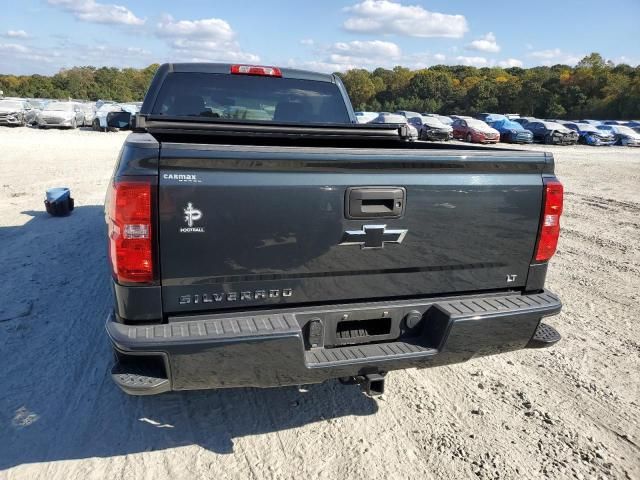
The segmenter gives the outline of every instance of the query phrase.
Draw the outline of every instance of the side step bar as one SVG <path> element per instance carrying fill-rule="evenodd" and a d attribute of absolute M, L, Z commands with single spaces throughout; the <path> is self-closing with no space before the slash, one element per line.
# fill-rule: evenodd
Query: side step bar
<path fill-rule="evenodd" d="M 541 322 L 532 338 L 527 345 L 526 348 L 546 348 L 552 346 L 561 340 L 561 335 L 551 326 L 547 324 Z"/>
<path fill-rule="evenodd" d="M 147 366 L 134 363 L 124 362 L 126 363 L 118 362 L 112 368 L 111 375 L 114 382 L 126 393 L 130 395 L 152 395 L 166 392 L 171 390 L 169 379 L 166 376 L 159 368 L 151 368 Z"/>

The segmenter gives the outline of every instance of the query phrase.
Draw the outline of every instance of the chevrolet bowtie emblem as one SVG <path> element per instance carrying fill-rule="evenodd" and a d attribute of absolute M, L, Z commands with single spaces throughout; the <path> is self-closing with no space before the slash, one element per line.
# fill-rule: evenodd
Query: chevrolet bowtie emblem
<path fill-rule="evenodd" d="M 384 248 L 384 243 L 394 243 L 401 244 L 408 230 L 404 229 L 386 229 L 386 225 L 364 225 L 360 231 L 345 231 L 340 245 L 360 245 L 362 249 L 377 249 Z"/>

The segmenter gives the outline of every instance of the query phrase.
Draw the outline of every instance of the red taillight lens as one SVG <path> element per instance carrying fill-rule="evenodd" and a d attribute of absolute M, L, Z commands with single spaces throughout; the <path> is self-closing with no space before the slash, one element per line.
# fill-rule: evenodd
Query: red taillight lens
<path fill-rule="evenodd" d="M 125 282 L 148 283 L 154 280 L 152 237 L 152 187 L 151 180 L 145 179 L 127 181 L 115 181 L 111 186 L 108 210 L 109 244 L 109 253 L 114 275 L 119 282 Z"/>
<path fill-rule="evenodd" d="M 276 67 L 268 66 L 244 65 L 232 65 L 231 68 L 230 73 L 234 74 L 255 75 L 264 76 L 279 77 L 283 77 L 280 69 Z"/>
<path fill-rule="evenodd" d="M 541 221 L 537 246 L 535 260 L 540 262 L 549 260 L 554 254 L 556 250 L 560 231 L 560 218 L 563 208 L 563 186 L 556 178 L 544 179 L 543 206 L 543 213 Z"/>

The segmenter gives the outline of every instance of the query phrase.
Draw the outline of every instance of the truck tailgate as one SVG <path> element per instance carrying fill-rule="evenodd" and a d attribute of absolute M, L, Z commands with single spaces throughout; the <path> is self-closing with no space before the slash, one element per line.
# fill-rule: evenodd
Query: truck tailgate
<path fill-rule="evenodd" d="M 524 287 L 535 246 L 542 199 L 542 173 L 550 167 L 545 153 L 486 150 L 355 149 L 341 148 L 283 147 L 162 143 L 160 159 L 159 210 L 160 264 L 163 304 L 166 313 L 187 312 L 267 306 L 423 296 Z M 399 218 L 347 218 L 348 191 L 352 187 L 383 187 L 405 189 L 403 211 Z"/>

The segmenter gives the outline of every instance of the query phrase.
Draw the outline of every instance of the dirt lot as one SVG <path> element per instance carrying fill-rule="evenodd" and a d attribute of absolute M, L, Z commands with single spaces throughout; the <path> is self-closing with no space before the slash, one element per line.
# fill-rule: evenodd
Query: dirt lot
<path fill-rule="evenodd" d="M 567 190 L 562 239 L 548 278 L 548 286 L 563 298 L 564 312 L 551 320 L 565 339 L 553 349 L 521 352 L 474 360 L 464 365 L 390 373 L 385 396 L 375 401 L 334 381 L 310 387 L 306 393 L 291 388 L 264 390 L 251 389 L 182 393 L 136 398 L 125 396 L 111 382 L 108 369 L 111 360 L 103 326 L 111 302 L 105 256 L 102 202 L 114 161 L 126 134 L 1 128 L 0 137 L 0 479 L 318 478 L 578 478 L 640 479 L 640 148 L 544 147 L 556 153 L 557 171 Z M 68 219 L 49 218 L 43 211 L 43 192 L 50 186 L 70 186 L 78 208 Z"/>

